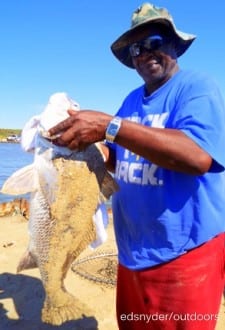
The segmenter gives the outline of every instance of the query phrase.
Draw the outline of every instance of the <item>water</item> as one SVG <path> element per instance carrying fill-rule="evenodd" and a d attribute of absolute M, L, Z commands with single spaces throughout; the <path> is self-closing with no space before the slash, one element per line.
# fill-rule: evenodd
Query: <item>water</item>
<path fill-rule="evenodd" d="M 21 168 L 33 162 L 33 155 L 29 153 L 24 152 L 21 148 L 20 144 L 18 143 L 0 143 L 0 186 L 1 188 L 4 182 L 12 173 Z M 12 200 L 16 198 L 17 198 L 17 196 L 7 195 L 0 193 L 0 203 Z M 27 198 L 29 196 L 27 195 L 19 196 L 19 197 L 23 197 Z"/>
<path fill-rule="evenodd" d="M 0 188 L 1 188 L 6 179 L 17 170 L 33 162 L 33 154 L 28 153 L 22 150 L 20 144 L 18 143 L 0 143 Z M 0 203 L 7 202 L 19 197 L 23 197 L 29 199 L 29 194 L 23 195 L 21 196 L 7 195 L 0 193 Z M 111 199 L 105 203 L 107 207 L 111 206 Z"/>

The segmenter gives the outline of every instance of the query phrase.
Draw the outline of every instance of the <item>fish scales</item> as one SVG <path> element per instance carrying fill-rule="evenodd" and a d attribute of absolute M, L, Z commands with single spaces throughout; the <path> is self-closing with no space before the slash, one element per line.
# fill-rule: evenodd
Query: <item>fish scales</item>
<path fill-rule="evenodd" d="M 46 239 L 49 245 L 48 251 L 45 251 L 47 255 L 47 260 L 44 254 L 39 266 L 45 287 L 47 297 L 42 312 L 42 320 L 48 323 L 54 324 L 58 324 L 65 320 L 76 317 L 81 317 L 85 309 L 81 311 L 76 309 L 76 303 L 73 297 L 68 294 L 62 286 L 62 280 L 65 276 L 73 261 L 95 238 L 95 233 L 92 218 L 98 202 L 99 186 L 94 173 L 90 172 L 85 162 L 65 160 L 58 158 L 55 162 L 58 174 L 56 198 L 50 209 L 51 215 L 51 219 L 49 235 Z M 54 268 L 54 277 L 50 279 L 48 275 L 52 273 L 52 268 Z"/>

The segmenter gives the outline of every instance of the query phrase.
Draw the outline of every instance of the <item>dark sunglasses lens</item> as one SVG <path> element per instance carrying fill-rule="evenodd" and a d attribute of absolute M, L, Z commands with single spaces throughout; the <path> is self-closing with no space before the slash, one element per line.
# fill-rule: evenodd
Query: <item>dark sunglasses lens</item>
<path fill-rule="evenodd" d="M 139 43 L 136 43 L 132 44 L 129 48 L 130 55 L 133 57 L 135 57 L 139 56 L 141 52 L 140 45 Z"/>
<path fill-rule="evenodd" d="M 130 55 L 133 57 L 136 57 L 140 55 L 141 54 L 141 50 L 144 49 L 149 51 L 152 50 L 156 50 L 160 48 L 163 44 L 163 38 L 160 36 L 152 36 L 150 37 L 145 39 L 139 42 L 132 44 L 129 48 Z"/>
<path fill-rule="evenodd" d="M 156 37 L 151 37 L 144 40 L 142 44 L 143 47 L 148 50 L 156 50 L 160 48 L 162 46 L 163 42 L 163 38 L 159 36 L 154 36 Z"/>

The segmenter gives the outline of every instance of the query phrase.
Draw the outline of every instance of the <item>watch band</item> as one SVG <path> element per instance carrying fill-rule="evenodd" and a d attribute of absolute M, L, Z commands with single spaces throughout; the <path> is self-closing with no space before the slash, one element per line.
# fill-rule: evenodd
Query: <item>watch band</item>
<path fill-rule="evenodd" d="M 105 137 L 107 142 L 113 143 L 118 133 L 121 126 L 122 120 L 121 118 L 116 116 L 116 117 L 113 118 L 108 125 L 106 130 Z"/>

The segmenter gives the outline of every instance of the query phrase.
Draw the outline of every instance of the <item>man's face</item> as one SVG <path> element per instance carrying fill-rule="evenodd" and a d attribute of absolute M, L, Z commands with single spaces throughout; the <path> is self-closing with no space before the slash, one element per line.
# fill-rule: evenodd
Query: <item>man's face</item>
<path fill-rule="evenodd" d="M 147 89 L 151 92 L 158 88 L 166 82 L 178 69 L 177 62 L 177 58 L 174 45 L 168 37 L 166 38 L 160 30 L 161 29 L 153 29 L 148 35 L 148 37 L 141 38 L 131 45 L 130 50 L 134 67 L 140 76 L 142 77 L 146 84 Z"/>

